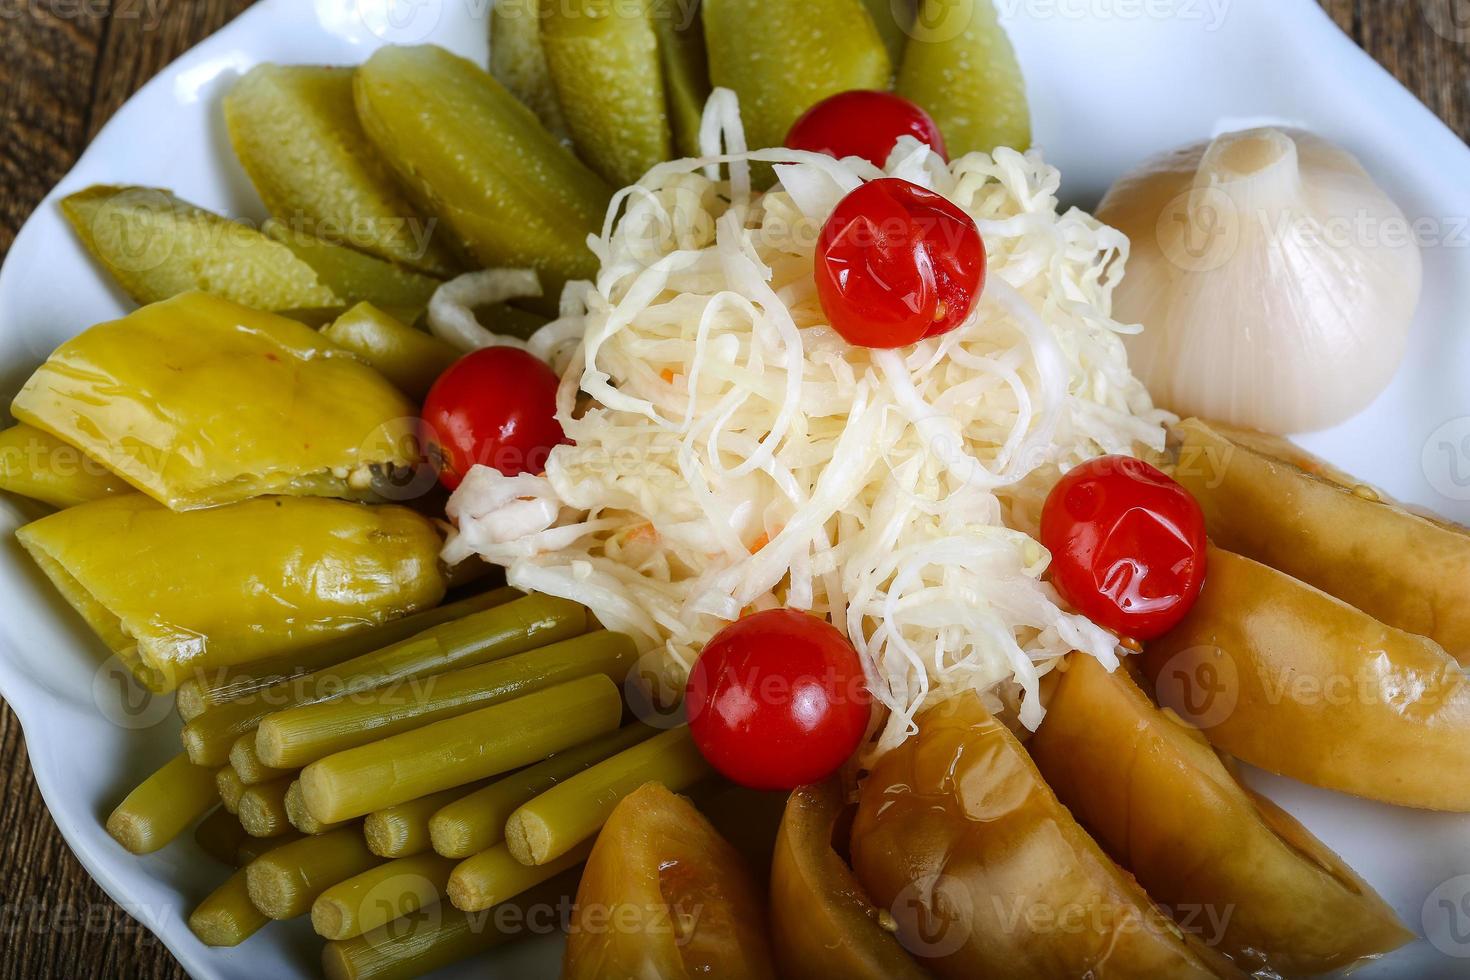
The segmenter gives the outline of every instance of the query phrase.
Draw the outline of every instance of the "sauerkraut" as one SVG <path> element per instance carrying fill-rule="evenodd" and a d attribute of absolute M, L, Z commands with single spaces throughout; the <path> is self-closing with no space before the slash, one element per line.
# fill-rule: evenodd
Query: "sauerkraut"
<path fill-rule="evenodd" d="M 746 611 L 787 605 L 826 617 L 846 633 L 862 658 L 873 696 L 887 708 L 871 746 L 880 752 L 903 741 L 924 704 L 960 689 L 978 689 L 1033 729 L 1042 718 L 1038 680 L 1074 648 L 1115 666 L 1116 637 L 1065 608 L 1042 576 L 1050 556 L 1031 535 L 1042 498 L 1059 471 L 1098 454 L 1163 449 L 1165 420 L 1129 370 L 1120 335 L 1135 330 L 1111 319 L 1111 297 L 1127 256 L 1128 240 L 1081 210 L 1060 208 L 1058 174 L 1037 151 L 976 153 L 948 163 L 912 138 L 900 140 L 882 171 L 865 161 L 780 149 L 746 152 L 733 93 L 717 90 L 705 115 L 702 158 L 661 164 L 613 199 L 602 235 L 590 241 L 602 264 L 595 283 L 572 283 L 562 297 L 562 314 L 529 342 L 563 374 L 557 415 L 573 443 L 553 450 L 544 475 L 505 476 L 484 466 L 471 471 L 448 505 L 455 526 L 444 555 L 453 563 L 475 554 L 506 567 L 511 584 L 584 602 L 608 628 L 628 632 L 679 682 L 711 635 Z M 987 247 L 990 279 L 974 313 L 954 332 L 894 351 L 850 346 L 826 324 L 813 281 L 813 251 L 821 225 L 847 190 L 886 172 L 939 192 L 975 218 Z M 751 164 L 773 165 L 778 184 L 764 194 L 752 191 Z"/>

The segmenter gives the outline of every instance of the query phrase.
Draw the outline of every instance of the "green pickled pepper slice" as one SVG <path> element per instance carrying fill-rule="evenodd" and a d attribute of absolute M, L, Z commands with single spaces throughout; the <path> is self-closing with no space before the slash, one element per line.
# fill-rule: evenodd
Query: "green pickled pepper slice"
<path fill-rule="evenodd" d="M 1031 126 L 1024 81 L 1015 52 L 999 20 L 992 0 L 922 0 L 897 80 L 897 92 L 923 107 L 937 122 L 952 159 L 973 151 L 990 152 L 1004 145 L 1024 152 L 1031 144 Z"/>
<path fill-rule="evenodd" d="M 781 146 L 792 124 L 807 109 L 824 98 L 851 89 L 887 89 L 892 73 L 890 58 L 863 0 L 704 0 L 703 16 L 712 84 L 736 91 L 750 148 Z"/>

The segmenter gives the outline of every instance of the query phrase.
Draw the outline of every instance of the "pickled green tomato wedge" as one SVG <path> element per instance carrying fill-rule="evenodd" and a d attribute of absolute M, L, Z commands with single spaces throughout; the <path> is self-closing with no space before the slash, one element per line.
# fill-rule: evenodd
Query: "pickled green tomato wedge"
<path fill-rule="evenodd" d="M 436 46 L 390 47 L 381 48 L 357 71 L 355 89 L 358 110 L 367 134 L 422 205 L 438 216 L 462 250 L 484 267 L 531 267 L 541 273 L 544 291 L 553 296 L 566 279 L 592 278 L 598 265 L 586 242 L 587 235 L 600 229 L 611 189 L 544 129 L 533 113 L 483 69 Z"/>
<path fill-rule="evenodd" d="M 1031 128 L 1024 81 L 1015 53 L 997 17 L 992 0 L 921 0 L 897 81 L 897 92 L 926 109 L 938 123 L 952 159 L 974 151 L 990 152 L 1001 145 L 1023 151 L 1031 145 Z"/>
<path fill-rule="evenodd" d="M 541 29 L 541 39 L 551 77 L 579 155 L 606 180 L 618 186 L 634 183 L 653 165 L 669 158 L 672 140 L 666 109 L 657 35 L 653 27 L 652 0 L 559 0 L 548 5 Z"/>
<path fill-rule="evenodd" d="M 751 148 L 780 147 L 789 128 L 807 108 L 824 98 L 849 89 L 887 89 L 893 69 L 886 48 L 863 0 L 706 0 L 702 8 L 712 84 L 734 90 L 739 97 L 747 141 Z"/>
<path fill-rule="evenodd" d="M 560 139 L 569 139 L 569 129 L 553 86 L 539 32 L 546 5 L 544 0 L 497 0 L 490 7 L 490 73 L 534 113 L 549 132 Z"/>

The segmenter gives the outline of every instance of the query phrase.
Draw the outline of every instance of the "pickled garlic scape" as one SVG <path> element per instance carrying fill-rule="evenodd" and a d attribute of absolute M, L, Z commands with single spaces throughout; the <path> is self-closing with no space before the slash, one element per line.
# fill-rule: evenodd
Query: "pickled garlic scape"
<path fill-rule="evenodd" d="M 879 924 L 879 914 L 838 852 L 834 837 L 845 803 L 838 780 L 799 788 L 790 794 L 775 847 L 771 878 L 771 937 L 781 975 L 792 980 L 919 980 L 928 976 L 903 949 L 894 935 Z"/>
<path fill-rule="evenodd" d="M 201 293 L 190 293 L 143 308 L 120 320 L 95 326 L 59 347 L 31 377 L 11 405 L 14 417 L 72 444 L 154 498 L 178 511 L 210 506 L 265 494 L 367 496 L 376 476 L 394 468 L 415 466 L 418 457 L 400 429 L 417 414 L 413 405 L 377 373 L 302 324 Z"/>
<path fill-rule="evenodd" d="M 1159 701 L 1202 730 L 1212 744 L 1247 763 L 1318 786 L 1398 805 L 1470 813 L 1470 715 L 1470 677 L 1436 642 L 1389 627 L 1356 609 L 1281 572 L 1214 547 L 1209 554 L 1209 576 L 1199 600 L 1178 627 L 1146 646 L 1141 665 L 1155 685 Z"/>
<path fill-rule="evenodd" d="M 1228 959 L 1174 925 L 1132 878 L 1109 859 L 1056 798 L 1016 738 L 984 709 L 978 696 L 966 692 L 927 711 L 918 718 L 919 733 L 880 759 L 863 787 L 852 832 L 853 868 L 874 901 L 897 918 L 900 939 L 925 969 L 945 978 L 1003 977 L 1013 980 L 1092 976 L 1098 980 L 1132 980 L 1139 977 L 1200 978 L 1245 977 Z"/>
<path fill-rule="evenodd" d="M 1465 601 L 1465 584 L 1470 581 L 1470 530 L 1408 509 L 1280 438 L 1198 419 L 1188 419 L 1173 426 L 1171 437 L 1178 445 L 1179 461 L 1173 474 L 1200 502 L 1211 537 L 1219 546 L 1289 574 L 1356 607 L 1392 627 L 1431 638 L 1465 665 L 1470 665 L 1470 604 Z"/>
<path fill-rule="evenodd" d="M 1027 747 L 1050 788 L 1107 851 L 1157 900 L 1183 918 L 1192 909 L 1233 910 L 1228 920 L 1219 921 L 1218 947 L 1249 969 L 1268 969 L 1285 976 L 1330 972 L 1399 947 L 1413 938 L 1386 903 L 1334 853 L 1289 815 L 1238 782 L 1200 734 L 1153 704 L 1124 667 L 1110 673 L 1092 658 L 1072 654 L 1056 680 L 1045 721 Z"/>
<path fill-rule="evenodd" d="M 676 980 L 705 976 L 737 980 L 764 980 L 775 976 L 765 935 L 765 914 L 762 898 L 737 852 L 686 799 L 650 782 L 621 800 L 599 835 L 582 876 L 563 964 L 563 980 L 643 977 Z"/>
<path fill-rule="evenodd" d="M 271 214 L 300 230 L 439 277 L 452 275 L 457 269 L 456 257 L 433 236 L 434 222 L 413 207 L 375 151 L 355 114 L 352 68 L 261 64 L 243 76 L 223 99 L 224 117 L 234 151 Z"/>
<path fill-rule="evenodd" d="M 535 268 L 548 295 L 555 295 L 565 280 L 593 277 L 597 263 L 585 240 L 600 228 L 612 190 L 543 128 L 534 115 L 485 70 L 438 47 L 382 47 L 358 69 L 355 79 L 356 106 L 367 134 L 418 203 L 441 219 L 460 251 L 483 267 Z"/>
<path fill-rule="evenodd" d="M 732 89 L 738 96 L 749 147 L 756 148 L 780 146 L 792 124 L 806 109 L 827 97 L 849 89 L 887 89 L 893 72 L 886 48 L 862 0 L 705 0 L 702 6 L 711 80 L 715 86 Z"/>
<path fill-rule="evenodd" d="M 672 136 L 667 112 L 655 16 L 673 16 L 653 0 L 558 0 L 547 5 L 541 28 L 541 41 L 552 80 L 579 155 L 614 187 L 635 183 L 650 167 L 672 156 Z"/>
<path fill-rule="evenodd" d="M 1003 145 L 1023 152 L 1031 145 L 1031 125 L 1024 80 L 1014 51 L 998 18 L 993 0 L 920 0 L 897 77 L 896 92 L 926 109 L 937 122 L 952 159 L 974 151 L 991 153 Z"/>
<path fill-rule="evenodd" d="M 304 648 L 438 604 L 445 591 L 437 560 L 440 538 L 429 520 L 400 506 L 375 507 L 327 499 L 267 498 L 186 513 L 175 513 L 136 493 L 75 506 L 20 528 L 16 536 L 62 594 L 116 653 L 134 646 L 143 664 L 160 674 L 168 690 L 193 671 L 235 665 Z"/>
<path fill-rule="evenodd" d="M 1404 215 L 1349 153 L 1308 132 L 1267 128 L 1229 134 L 1150 159 L 1122 179 L 1108 192 L 1096 215 L 1129 236 L 1133 249 L 1114 301 L 1119 318 L 1144 325 L 1143 332 L 1127 339 L 1131 364 L 1162 407 L 1274 433 L 1307 432 L 1340 423 L 1366 406 L 1389 384 L 1401 360 L 1421 289 L 1422 260 Z"/>

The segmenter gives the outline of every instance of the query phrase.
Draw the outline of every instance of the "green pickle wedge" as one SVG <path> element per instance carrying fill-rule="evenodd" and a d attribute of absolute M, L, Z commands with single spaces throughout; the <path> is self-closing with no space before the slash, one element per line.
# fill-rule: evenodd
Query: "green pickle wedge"
<path fill-rule="evenodd" d="M 225 122 L 237 157 L 272 215 L 293 228 L 334 243 L 347 245 L 380 258 L 441 277 L 452 275 L 460 266 L 452 252 L 434 237 L 435 222 L 415 209 L 375 151 L 357 119 L 353 96 L 353 68 L 265 65 L 258 66 L 242 77 L 224 99 Z"/>
<path fill-rule="evenodd" d="M 1002 145 L 1024 152 L 1031 144 L 1031 126 L 1024 81 L 1014 50 L 1000 23 L 992 0 L 921 0 L 897 81 L 897 93 L 919 104 L 936 120 L 952 159 L 974 151 L 991 152 Z"/>
<path fill-rule="evenodd" d="M 915 6 L 912 0 L 863 0 L 871 18 L 889 53 L 891 63 L 896 70 L 902 62 L 904 53 L 914 22 Z"/>
<path fill-rule="evenodd" d="M 541 39 L 550 73 L 578 153 L 604 178 L 618 187 L 636 182 L 649 168 L 671 156 L 672 137 L 667 115 L 658 40 L 653 21 L 651 0 L 558 0 L 546 6 L 548 15 L 542 24 Z"/>
<path fill-rule="evenodd" d="M 554 295 L 565 280 L 592 278 L 598 263 L 586 244 L 587 235 L 600 229 L 612 190 L 543 128 L 535 115 L 487 72 L 439 47 L 382 47 L 359 69 L 355 78 L 357 107 L 366 131 L 390 165 L 426 208 L 438 215 L 463 250 L 483 267 L 535 268 L 541 275 L 548 295 Z"/>
<path fill-rule="evenodd" d="M 257 310 L 276 312 L 344 308 L 362 300 L 418 315 L 441 281 L 270 220 L 260 230 L 200 208 L 158 188 L 97 185 L 62 199 L 62 209 L 85 245 L 132 299 L 145 306 L 192 291 L 201 291 Z"/>
<path fill-rule="evenodd" d="M 379 306 L 415 312 L 413 318 L 427 306 L 435 290 L 442 284 L 440 280 L 324 240 L 274 219 L 266 221 L 262 230 L 272 239 L 284 245 L 315 271 L 320 280 L 345 300 L 367 301 Z"/>
<path fill-rule="evenodd" d="M 708 0 L 702 6 L 712 84 L 734 90 L 738 94 L 748 143 L 751 148 L 781 146 L 792 124 L 805 110 L 826 97 L 852 89 L 884 89 L 893 75 L 889 53 L 862 0 Z"/>
<path fill-rule="evenodd" d="M 686 9 L 689 5 L 668 0 L 657 0 L 652 18 L 658 39 L 666 101 L 676 151 L 682 156 L 691 157 L 700 155 L 699 134 L 704 106 L 711 92 L 708 63 L 702 23 L 698 7 Z"/>
<path fill-rule="evenodd" d="M 132 299 L 145 306 L 196 289 L 254 308 L 268 311 L 343 305 L 340 297 L 320 280 L 316 272 L 286 247 L 253 228 L 196 207 L 163 190 L 143 187 L 98 185 L 71 195 L 62 200 L 61 208 L 84 244 Z"/>
<path fill-rule="evenodd" d="M 568 126 L 553 86 L 541 40 L 541 23 L 545 16 L 545 4 L 540 0 L 495 0 L 490 12 L 490 73 L 537 116 L 548 131 L 560 139 L 570 139 Z"/>

